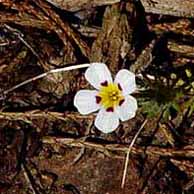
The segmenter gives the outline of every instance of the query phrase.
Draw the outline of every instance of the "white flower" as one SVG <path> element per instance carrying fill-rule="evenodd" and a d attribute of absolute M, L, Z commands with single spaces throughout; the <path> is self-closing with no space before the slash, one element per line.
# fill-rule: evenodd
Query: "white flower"
<path fill-rule="evenodd" d="M 95 120 L 95 125 L 101 132 L 108 133 L 113 131 L 117 128 L 119 124 L 119 120 L 124 121 L 128 120 L 134 117 L 136 113 L 137 107 L 137 102 L 135 98 L 129 95 L 136 90 L 136 85 L 135 78 L 135 74 L 125 69 L 120 70 L 117 74 L 113 83 L 110 71 L 105 64 L 101 63 L 91 63 L 90 67 L 86 70 L 85 75 L 86 80 L 97 90 L 81 90 L 76 93 L 74 100 L 74 104 L 75 106 L 81 114 L 85 115 L 99 110 L 99 111 Z"/>

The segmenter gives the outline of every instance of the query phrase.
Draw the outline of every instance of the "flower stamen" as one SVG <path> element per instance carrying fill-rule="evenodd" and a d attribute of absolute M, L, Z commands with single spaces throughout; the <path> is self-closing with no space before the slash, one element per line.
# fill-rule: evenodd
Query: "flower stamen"
<path fill-rule="evenodd" d="M 124 96 L 122 95 L 122 91 L 120 89 L 118 84 L 111 83 L 107 83 L 107 85 L 106 86 L 106 82 L 103 82 L 98 94 L 98 98 L 99 96 L 101 100 L 99 101 L 98 99 L 98 102 L 108 111 L 106 112 L 111 112 L 113 111 L 115 107 L 119 106 L 121 103 L 120 104 L 121 100 L 123 104 Z"/>
<path fill-rule="evenodd" d="M 78 110 L 81 114 L 85 115 L 89 114 L 93 112 L 99 111 L 95 119 L 94 124 L 99 130 L 105 133 L 109 133 L 115 130 L 119 125 L 119 121 L 125 121 L 134 117 L 137 110 L 137 101 L 131 94 L 136 90 L 135 73 L 131 72 L 126 69 L 121 69 L 115 76 L 114 82 L 112 78 L 111 73 L 106 65 L 103 63 L 94 62 L 96 63 L 91 63 L 85 73 L 85 77 L 88 82 L 96 89 L 94 90 L 81 90 L 77 92 L 74 98 L 74 104 Z"/>

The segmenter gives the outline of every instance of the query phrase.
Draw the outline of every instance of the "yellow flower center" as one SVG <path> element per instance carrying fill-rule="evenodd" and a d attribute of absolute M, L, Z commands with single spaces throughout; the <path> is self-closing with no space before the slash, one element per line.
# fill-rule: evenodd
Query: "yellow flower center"
<path fill-rule="evenodd" d="M 124 96 L 122 95 L 122 91 L 121 87 L 117 84 L 113 83 L 109 83 L 105 82 L 100 85 L 102 85 L 96 98 L 97 103 L 100 103 L 107 111 L 111 111 L 113 112 L 115 107 L 121 105 L 124 101 Z"/>

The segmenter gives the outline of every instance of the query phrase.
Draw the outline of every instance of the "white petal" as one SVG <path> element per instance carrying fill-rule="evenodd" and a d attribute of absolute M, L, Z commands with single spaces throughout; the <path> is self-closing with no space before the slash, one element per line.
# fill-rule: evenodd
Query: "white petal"
<path fill-rule="evenodd" d="M 121 84 L 120 85 L 122 89 L 123 93 L 123 95 L 125 95 L 130 94 L 136 90 L 135 74 L 125 69 L 121 69 L 123 70 L 120 70 L 117 74 L 115 78 L 115 83 Z"/>
<path fill-rule="evenodd" d="M 111 74 L 107 66 L 103 63 L 91 63 L 90 67 L 86 70 L 85 75 L 85 77 L 90 84 L 94 87 L 98 89 L 100 88 L 101 84 L 102 82 L 103 84 L 106 80 L 108 83 L 112 82 L 112 79 Z"/>
<path fill-rule="evenodd" d="M 125 96 L 125 100 L 122 105 L 117 107 L 116 111 L 119 116 L 119 118 L 122 120 L 120 121 L 125 121 L 130 119 L 134 117 L 135 117 L 136 112 L 137 108 L 137 102 L 135 98 L 129 95 L 130 96 Z"/>
<path fill-rule="evenodd" d="M 98 92 L 94 90 L 81 90 L 77 92 L 74 98 L 74 105 L 78 110 L 81 114 L 86 115 L 84 114 L 89 114 L 89 113 L 97 111 L 100 107 L 100 105 L 96 103 L 96 99 L 95 95 L 96 96 Z"/>
<path fill-rule="evenodd" d="M 116 112 L 108 112 L 104 109 L 101 109 L 97 115 L 97 116 L 95 120 L 95 126 L 101 131 L 105 133 L 109 133 L 113 131 L 117 128 L 119 124 L 119 120 L 118 116 Z"/>

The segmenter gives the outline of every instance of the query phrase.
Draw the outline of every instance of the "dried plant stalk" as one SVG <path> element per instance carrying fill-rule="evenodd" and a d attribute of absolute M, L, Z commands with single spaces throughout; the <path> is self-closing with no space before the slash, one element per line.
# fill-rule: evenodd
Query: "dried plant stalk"
<path fill-rule="evenodd" d="M 124 168 L 123 176 L 121 186 L 121 188 L 124 188 L 126 177 L 127 173 L 127 169 L 129 161 L 129 156 L 131 152 L 136 140 L 140 133 L 143 129 L 146 123 L 147 123 L 147 119 L 146 119 L 141 126 L 136 134 L 132 140 L 130 144 L 127 152 L 126 157 Z"/>
<path fill-rule="evenodd" d="M 194 47 L 192 46 L 186 45 L 182 45 L 175 42 L 169 41 L 168 43 L 168 47 L 170 51 L 178 53 L 185 56 L 185 57 L 192 58 L 194 57 Z"/>
<path fill-rule="evenodd" d="M 181 17 L 194 17 L 194 1 L 192 0 L 155 0 L 141 0 L 146 12 L 149 13 L 160 14 L 165 15 L 169 15 Z"/>
<path fill-rule="evenodd" d="M 62 9 L 75 12 L 75 11 L 79 11 L 79 10 L 91 8 L 93 7 L 107 5 L 117 3 L 121 1 L 119 0 L 45 0 L 56 6 Z"/>
<path fill-rule="evenodd" d="M 64 31 L 64 32 L 70 40 L 74 41 L 80 49 L 82 51 L 83 55 L 88 56 L 90 52 L 90 49 L 87 44 L 83 41 L 79 35 L 80 34 L 75 33 L 68 23 L 69 22 L 66 22 L 62 21 L 60 17 L 54 12 L 48 4 L 43 2 L 39 0 L 34 1 L 34 3 L 41 8 L 44 13 L 50 18 L 50 22 L 59 27 L 59 29 L 55 32 L 57 33 L 61 33 L 59 32 L 60 30 Z"/>
<path fill-rule="evenodd" d="M 160 14 L 165 15 L 169 15 L 181 17 L 194 17 L 194 1 L 192 0 L 145 0 L 141 0 L 146 12 L 149 13 Z M 45 0 L 56 6 L 61 8 L 62 9 L 75 12 L 80 10 L 87 9 L 93 7 L 107 5 L 117 3 L 121 1 L 121 0 L 72 0 Z"/>
<path fill-rule="evenodd" d="M 155 32 L 157 34 L 163 34 L 165 32 L 173 32 L 173 33 L 182 35 L 187 36 L 194 36 L 194 31 L 191 27 L 191 23 L 189 19 L 187 19 L 183 18 L 185 19 L 180 19 L 175 22 L 170 22 L 162 23 L 164 22 L 157 24 L 150 24 L 149 27 L 150 30 Z"/>
<path fill-rule="evenodd" d="M 106 143 L 108 144 L 102 143 L 97 143 L 88 141 L 84 141 L 81 139 L 65 138 L 49 137 L 49 136 L 43 138 L 43 143 L 54 144 L 58 144 L 62 146 L 69 146 L 81 148 L 83 147 L 91 149 L 95 149 L 95 150 L 103 152 L 106 151 L 112 151 L 125 154 L 127 153 L 129 148 L 128 145 L 120 144 L 112 144 Z M 132 155 L 133 154 L 146 154 L 154 156 L 170 157 L 171 158 L 181 157 L 187 159 L 193 159 L 194 157 L 194 147 L 192 146 L 188 146 L 181 148 L 183 149 L 168 148 L 164 148 L 157 146 L 148 146 L 145 150 L 145 147 L 135 146 L 133 146 L 131 150 Z"/>
<path fill-rule="evenodd" d="M 51 119 L 55 118 L 61 120 L 65 120 L 65 118 L 74 119 L 72 120 L 83 119 L 92 119 L 95 117 L 92 115 L 81 115 L 78 113 L 70 113 L 72 112 L 67 113 L 63 113 L 47 111 L 35 110 L 31 111 L 25 112 L 0 112 L 0 121 L 1 119 L 5 120 L 4 119 L 12 121 L 13 120 L 26 120 L 41 118 L 46 118 Z"/>
<path fill-rule="evenodd" d="M 2 96 L 6 96 L 9 93 L 29 83 L 42 78 L 54 73 L 63 72 L 77 69 L 89 67 L 91 65 L 89 64 L 79 64 L 81 65 L 76 65 L 62 68 L 54 69 L 47 72 L 41 74 L 32 78 L 26 80 L 14 86 L 9 89 L 6 90 L 2 92 Z"/>

